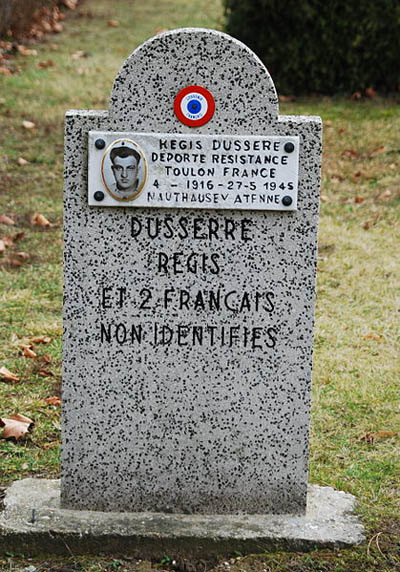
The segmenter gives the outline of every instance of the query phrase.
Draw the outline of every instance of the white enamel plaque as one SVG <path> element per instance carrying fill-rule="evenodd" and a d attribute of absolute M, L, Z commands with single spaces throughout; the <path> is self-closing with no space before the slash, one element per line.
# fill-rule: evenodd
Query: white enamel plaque
<path fill-rule="evenodd" d="M 89 131 L 88 202 L 93 206 L 186 208 L 252 210 L 297 210 L 299 155 L 299 136 L 253 136 L 197 135 Z"/>

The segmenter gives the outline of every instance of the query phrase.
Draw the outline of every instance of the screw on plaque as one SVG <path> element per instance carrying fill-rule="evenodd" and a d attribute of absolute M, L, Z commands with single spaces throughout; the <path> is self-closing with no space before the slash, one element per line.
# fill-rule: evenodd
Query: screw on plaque
<path fill-rule="evenodd" d="M 96 191 L 94 194 L 94 199 L 97 201 L 101 201 L 103 200 L 105 196 L 103 192 L 101 191 Z"/>
<path fill-rule="evenodd" d="M 290 153 L 292 153 L 293 152 L 295 148 L 293 143 L 291 142 L 287 142 L 286 144 L 285 142 L 284 148 L 285 152 Z"/>
<path fill-rule="evenodd" d="M 284 196 L 282 199 L 282 204 L 285 206 L 290 206 L 292 204 L 293 200 L 290 196 Z"/>
<path fill-rule="evenodd" d="M 95 147 L 100 150 L 105 148 L 105 141 L 103 139 L 99 138 L 100 139 L 96 139 L 95 143 Z"/>

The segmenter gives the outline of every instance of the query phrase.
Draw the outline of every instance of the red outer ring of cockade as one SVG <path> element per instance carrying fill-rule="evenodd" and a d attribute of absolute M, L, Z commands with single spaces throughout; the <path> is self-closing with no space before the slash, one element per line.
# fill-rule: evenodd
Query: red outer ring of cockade
<path fill-rule="evenodd" d="M 175 98 L 174 103 L 174 112 L 178 119 L 184 124 L 191 127 L 198 127 L 207 123 L 212 117 L 215 111 L 215 102 L 211 93 L 204 87 L 196 85 L 192 85 L 181 89 Z M 181 104 L 182 99 L 188 94 L 194 92 L 200 94 L 206 98 L 208 105 L 207 113 L 202 118 L 194 120 L 188 118 L 182 113 Z"/>

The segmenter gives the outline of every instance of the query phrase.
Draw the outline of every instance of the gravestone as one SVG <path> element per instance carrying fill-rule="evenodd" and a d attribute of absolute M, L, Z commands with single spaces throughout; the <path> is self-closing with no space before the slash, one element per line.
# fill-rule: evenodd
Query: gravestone
<path fill-rule="evenodd" d="M 246 46 L 224 34 L 204 29 L 184 29 L 161 34 L 136 49 L 123 65 L 115 81 L 108 111 L 69 111 L 66 115 L 65 144 L 65 278 L 63 388 L 63 440 L 61 498 L 63 508 L 108 511 L 223 514 L 303 514 L 306 508 L 309 419 L 321 148 L 321 121 L 319 117 L 279 116 L 275 86 L 263 64 Z"/>

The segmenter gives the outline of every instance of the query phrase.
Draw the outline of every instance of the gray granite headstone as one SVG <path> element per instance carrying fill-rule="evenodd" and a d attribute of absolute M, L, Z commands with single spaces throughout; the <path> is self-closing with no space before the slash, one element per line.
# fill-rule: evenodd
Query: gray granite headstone
<path fill-rule="evenodd" d="M 156 36 L 135 50 L 125 62 L 114 83 L 109 111 L 69 111 L 66 115 L 65 146 L 65 276 L 63 398 L 62 504 L 66 508 L 112 511 L 148 511 L 186 513 L 304 513 L 306 505 L 309 419 L 321 148 L 321 121 L 319 117 L 279 116 L 275 86 L 263 64 L 246 46 L 222 33 L 201 29 L 181 29 Z M 150 154 L 175 141 L 196 142 L 203 149 L 213 142 L 234 141 L 241 151 L 226 151 L 226 156 L 243 153 L 266 157 L 258 146 L 276 141 L 278 161 L 284 154 L 285 141 L 296 143 L 291 176 L 295 178 L 297 196 L 286 208 L 279 193 L 274 208 L 248 205 L 250 175 L 215 172 L 208 180 L 224 194 L 230 178 L 244 187 L 235 189 L 244 202 L 203 206 L 177 202 L 142 205 L 135 198 L 125 203 L 108 192 L 113 168 L 106 154 L 118 139 L 137 142 L 148 159 L 148 173 L 139 172 L 145 183 L 139 200 L 153 201 L 149 193 L 155 181 L 156 166 Z M 205 125 L 194 128 L 183 124 L 174 113 L 174 101 L 181 88 L 194 85 L 206 87 L 215 99 L 215 113 Z M 191 184 L 202 177 L 176 173 L 174 184 Z M 169 191 L 165 163 L 157 172 L 157 182 Z M 105 198 L 97 204 L 93 193 L 100 190 Z M 100 155 L 104 164 L 103 182 L 100 176 Z M 103 138 L 105 150 L 94 145 Z"/>

